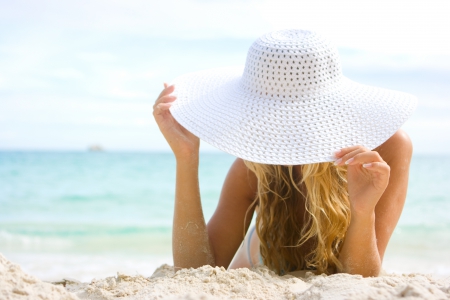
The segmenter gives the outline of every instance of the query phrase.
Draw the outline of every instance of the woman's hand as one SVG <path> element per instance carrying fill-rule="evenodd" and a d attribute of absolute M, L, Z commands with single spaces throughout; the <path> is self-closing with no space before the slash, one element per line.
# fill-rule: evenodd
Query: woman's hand
<path fill-rule="evenodd" d="M 373 213 L 376 205 L 389 183 L 390 167 L 381 157 L 376 151 L 371 151 L 363 146 L 354 146 L 352 147 L 344 148 L 335 154 L 336 158 L 335 165 L 347 165 L 347 171 L 348 189 L 350 202 L 352 213 L 367 215 Z"/>
<path fill-rule="evenodd" d="M 195 136 L 178 123 L 173 117 L 169 109 L 176 99 L 175 95 L 171 95 L 175 88 L 174 85 L 169 86 L 164 82 L 164 89 L 160 94 L 153 107 L 153 114 L 160 130 L 169 144 L 177 159 L 181 158 L 185 158 L 189 159 L 193 154 L 198 154 L 200 142 L 198 137 Z"/>

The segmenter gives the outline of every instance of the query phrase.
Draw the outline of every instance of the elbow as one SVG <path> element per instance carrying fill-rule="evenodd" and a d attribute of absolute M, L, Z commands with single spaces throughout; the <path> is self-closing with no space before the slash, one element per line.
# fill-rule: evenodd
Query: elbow
<path fill-rule="evenodd" d="M 364 277 L 378 277 L 381 271 L 381 267 L 376 267 L 378 268 L 374 268 L 367 270 L 361 270 L 361 272 L 353 274 L 354 275 L 360 275 Z"/>
<path fill-rule="evenodd" d="M 405 156 L 409 158 L 412 156 L 413 150 L 413 145 L 411 140 L 409 136 L 404 130 L 400 129 L 393 135 L 394 142 L 395 142 L 397 147 L 402 151 Z"/>
<path fill-rule="evenodd" d="M 375 269 L 365 270 L 366 269 L 360 270 L 344 270 L 339 273 L 346 273 L 350 275 L 359 275 L 366 278 L 367 277 L 378 277 L 381 271 L 381 268 L 373 268 Z"/>
<path fill-rule="evenodd" d="M 389 163 L 390 161 L 404 159 L 409 162 L 411 159 L 413 151 L 413 145 L 411 140 L 408 134 L 404 130 L 400 129 L 395 133 L 385 142 L 377 148 L 378 152 L 383 153 L 383 159 Z"/>
<path fill-rule="evenodd" d="M 350 275 L 359 275 L 363 277 L 378 277 L 381 271 L 381 263 L 377 261 L 378 262 L 374 262 L 363 264 L 359 264 L 343 266 L 343 268 L 338 270 L 339 273 L 346 273 Z"/>

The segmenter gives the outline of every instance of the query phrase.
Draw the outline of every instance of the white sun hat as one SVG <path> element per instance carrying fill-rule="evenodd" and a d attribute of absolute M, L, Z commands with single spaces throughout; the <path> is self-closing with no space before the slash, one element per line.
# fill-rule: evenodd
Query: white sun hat
<path fill-rule="evenodd" d="M 246 160 L 259 163 L 285 165 L 294 165 L 334 161 L 333 153 L 343 147 L 361 145 L 373 149 L 382 144 L 397 131 L 413 112 L 417 104 L 417 99 L 410 94 L 359 84 L 343 76 L 337 49 L 328 41 L 315 32 L 300 30 L 283 30 L 265 34 L 256 40 L 251 46 L 248 52 L 245 67 L 233 67 L 214 69 L 186 74 L 174 79 L 176 100 L 170 108 L 173 117 L 183 126 L 201 139 L 223 151 Z"/>

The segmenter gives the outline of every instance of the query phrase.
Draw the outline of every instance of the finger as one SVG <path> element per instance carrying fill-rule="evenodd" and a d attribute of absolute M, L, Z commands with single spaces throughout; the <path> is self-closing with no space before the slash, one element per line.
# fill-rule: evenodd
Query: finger
<path fill-rule="evenodd" d="M 176 96 L 171 95 L 167 95 L 165 96 L 164 96 L 158 99 L 155 103 L 153 107 L 155 109 L 156 106 L 161 103 L 167 103 L 172 102 L 176 100 Z"/>
<path fill-rule="evenodd" d="M 160 115 L 168 111 L 172 104 L 173 103 L 159 103 L 154 109 L 153 115 Z"/>
<path fill-rule="evenodd" d="M 354 146 L 353 146 L 342 148 L 336 151 L 334 154 L 336 158 L 340 158 L 345 155 L 359 148 L 364 147 L 360 145 L 356 145 Z"/>
<path fill-rule="evenodd" d="M 164 88 L 167 88 L 168 86 L 168 85 L 165 81 L 164 83 Z"/>
<path fill-rule="evenodd" d="M 164 96 L 173 92 L 175 87 L 174 85 L 169 85 L 171 86 L 167 86 L 163 89 L 158 97 L 158 99 Z"/>
<path fill-rule="evenodd" d="M 169 86 L 165 87 L 159 95 L 156 101 L 154 102 L 158 101 L 158 99 L 173 92 L 175 88 L 174 84 Z M 165 84 L 166 86 L 166 83 Z"/>
<path fill-rule="evenodd" d="M 365 151 L 367 152 L 362 152 L 345 161 L 345 164 L 349 165 L 364 164 L 376 162 L 384 162 L 378 152 L 374 151 Z"/>
<path fill-rule="evenodd" d="M 364 168 L 371 172 L 381 173 L 382 174 L 386 174 L 390 173 L 390 166 L 385 162 L 370 162 L 372 163 L 367 163 L 362 165 L 363 167 Z"/>
<path fill-rule="evenodd" d="M 354 147 L 350 147 L 354 150 L 352 151 L 347 153 L 340 158 L 335 161 L 334 164 L 337 165 L 342 165 L 346 164 L 347 161 L 356 155 L 363 152 L 368 151 L 367 149 L 361 146 L 356 146 Z"/>

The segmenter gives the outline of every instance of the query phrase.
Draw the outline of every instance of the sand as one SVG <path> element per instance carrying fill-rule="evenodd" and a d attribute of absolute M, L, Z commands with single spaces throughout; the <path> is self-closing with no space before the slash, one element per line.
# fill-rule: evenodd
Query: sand
<path fill-rule="evenodd" d="M 164 265 L 156 270 L 151 277 L 135 276 L 120 274 L 116 276 L 93 280 L 89 283 L 83 283 L 72 280 L 62 280 L 56 284 L 43 282 L 38 279 L 23 272 L 19 266 L 10 262 L 0 254 L 0 299 L 7 299 L 129 299 L 395 299 L 399 298 L 408 299 L 450 299 L 450 278 L 442 279 L 436 279 L 429 275 L 419 274 L 388 274 L 378 277 L 364 278 L 360 276 L 344 274 L 339 274 L 328 276 L 322 275 L 316 276 L 311 273 L 297 273 L 280 277 L 264 267 L 258 267 L 252 270 L 246 269 L 240 269 L 227 271 L 223 268 L 206 266 L 196 269 L 186 269 L 174 272 L 172 266 Z"/>
<path fill-rule="evenodd" d="M 8 261 L 4 256 L 0 254 L 0 299 L 4 300 L 15 299 L 47 299 L 51 300 L 56 299 L 73 300 L 78 299 L 75 295 L 69 292 L 62 287 L 49 283 L 44 282 L 34 277 L 23 272 L 19 266 Z"/>

